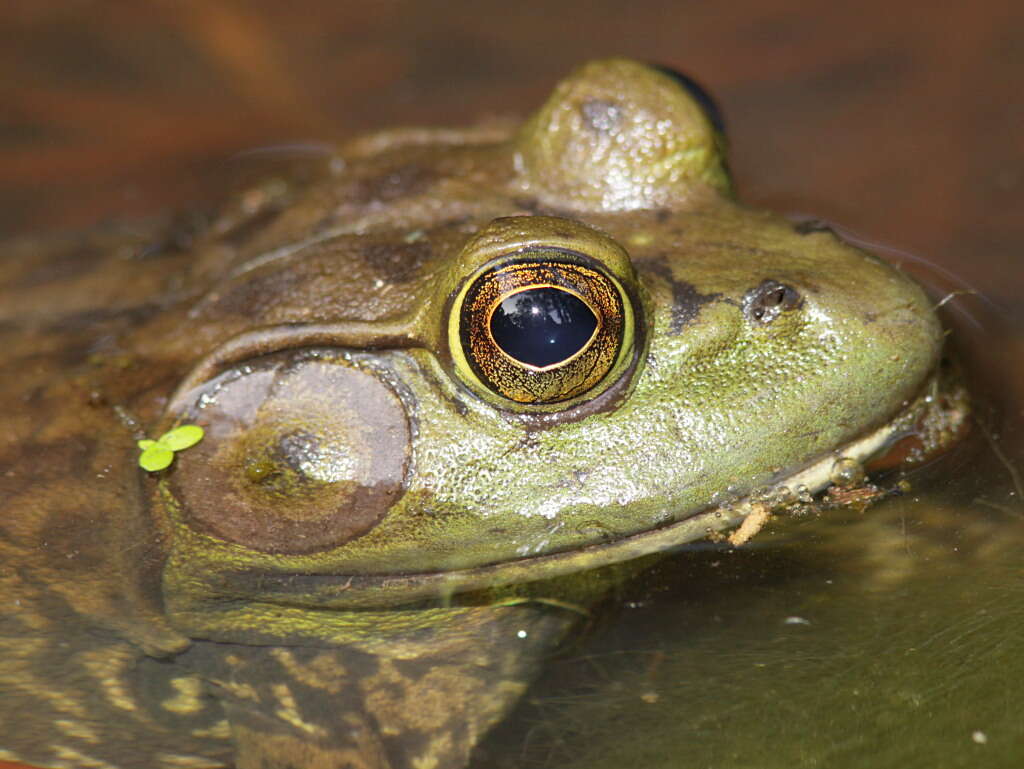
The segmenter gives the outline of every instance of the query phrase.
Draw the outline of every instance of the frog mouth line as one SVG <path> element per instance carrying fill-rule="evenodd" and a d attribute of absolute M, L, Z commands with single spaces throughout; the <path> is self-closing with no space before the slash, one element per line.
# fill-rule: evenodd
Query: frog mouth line
<path fill-rule="evenodd" d="M 662 527 L 581 548 L 455 571 L 390 575 L 368 574 L 346 575 L 262 575 L 259 600 L 280 606 L 342 610 L 368 610 L 410 606 L 427 601 L 446 600 L 457 593 L 537 581 L 605 566 L 664 551 L 740 526 L 730 541 L 735 545 L 742 544 L 742 527 L 748 519 L 764 521 L 772 512 L 781 512 L 833 486 L 833 477 L 837 461 L 862 465 L 893 453 L 909 440 L 914 442 L 917 462 L 940 452 L 957 440 L 966 426 L 969 409 L 966 392 L 953 372 L 941 371 L 931 376 L 917 397 L 882 426 L 821 457 L 801 469 L 771 483 L 768 487 L 727 505 L 708 507 Z M 221 586 L 246 591 L 241 582 Z M 234 582 L 233 575 L 224 575 L 228 583 Z"/>

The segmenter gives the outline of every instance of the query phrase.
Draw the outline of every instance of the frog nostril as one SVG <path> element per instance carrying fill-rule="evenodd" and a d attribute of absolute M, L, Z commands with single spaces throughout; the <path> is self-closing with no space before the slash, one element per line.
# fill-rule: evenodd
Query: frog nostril
<path fill-rule="evenodd" d="M 802 301 L 800 294 L 790 286 L 769 279 L 764 281 L 745 295 L 743 301 L 743 311 L 747 318 L 752 322 L 764 325 L 773 321 L 784 311 L 797 307 Z"/>

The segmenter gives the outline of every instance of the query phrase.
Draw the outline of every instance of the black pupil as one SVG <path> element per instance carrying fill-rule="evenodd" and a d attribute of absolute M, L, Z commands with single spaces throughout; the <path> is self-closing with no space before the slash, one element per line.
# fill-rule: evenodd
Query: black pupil
<path fill-rule="evenodd" d="M 490 330 L 495 343 L 509 356 L 523 363 L 538 367 L 544 367 L 567 359 L 583 348 L 589 340 L 597 326 L 597 318 L 591 309 L 578 297 L 564 290 L 553 287 L 539 287 L 521 291 L 507 297 L 495 308 L 490 321 Z"/>

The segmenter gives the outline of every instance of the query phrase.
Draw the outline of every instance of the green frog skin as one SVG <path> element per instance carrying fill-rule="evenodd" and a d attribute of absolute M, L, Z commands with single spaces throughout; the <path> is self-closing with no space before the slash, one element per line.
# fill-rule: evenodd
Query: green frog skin
<path fill-rule="evenodd" d="M 925 294 L 900 273 L 828 232 L 742 207 L 733 199 L 719 132 L 681 81 L 635 62 L 613 59 L 582 65 L 522 126 L 384 131 L 343 145 L 310 180 L 273 179 L 236 197 L 186 239 L 179 232 L 117 226 L 80 237 L 7 243 L 0 264 L 0 410 L 0 760 L 75 769 L 285 768 L 458 769 L 477 742 L 520 696 L 543 657 L 593 601 L 663 549 L 754 520 L 858 475 L 850 470 L 911 435 L 926 450 L 948 442 L 966 411 L 960 395 L 938 377 L 942 332 Z M 138 442 L 183 424 L 201 425 L 206 436 L 159 473 L 140 470 Z"/>

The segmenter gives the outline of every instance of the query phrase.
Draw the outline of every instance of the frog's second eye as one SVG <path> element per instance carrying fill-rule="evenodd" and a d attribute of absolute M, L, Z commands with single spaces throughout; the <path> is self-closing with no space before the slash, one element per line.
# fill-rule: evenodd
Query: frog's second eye
<path fill-rule="evenodd" d="M 716 130 L 721 134 L 726 134 L 725 125 L 721 110 L 715 100 L 705 88 L 692 78 L 684 73 L 666 66 L 656 66 L 657 70 L 675 80 L 701 107 Z"/>
<path fill-rule="evenodd" d="M 536 259 L 528 256 L 487 269 L 474 280 L 462 300 L 458 319 L 461 350 L 475 377 L 493 393 L 523 404 L 548 404 L 572 399 L 593 389 L 614 366 L 624 339 L 624 298 L 618 286 L 600 270 L 566 257 L 547 259 L 547 253 L 538 253 Z"/>

